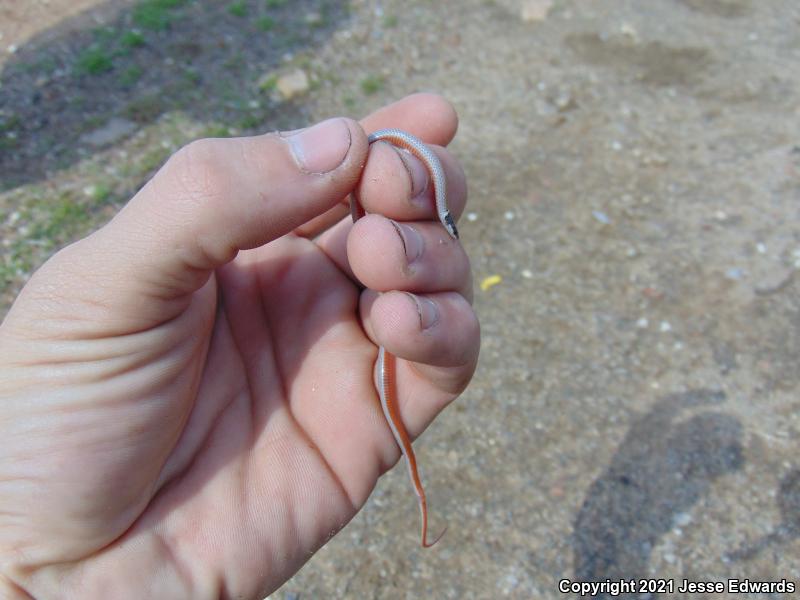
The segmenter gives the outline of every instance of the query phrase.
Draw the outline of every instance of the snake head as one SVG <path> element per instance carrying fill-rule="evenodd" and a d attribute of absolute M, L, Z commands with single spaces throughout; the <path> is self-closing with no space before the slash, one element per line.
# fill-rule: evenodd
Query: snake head
<path fill-rule="evenodd" d="M 449 211 L 444 214 L 443 219 L 443 224 L 445 228 L 451 236 L 451 237 L 455 239 L 459 239 L 459 235 L 458 230 L 454 221 Z"/>

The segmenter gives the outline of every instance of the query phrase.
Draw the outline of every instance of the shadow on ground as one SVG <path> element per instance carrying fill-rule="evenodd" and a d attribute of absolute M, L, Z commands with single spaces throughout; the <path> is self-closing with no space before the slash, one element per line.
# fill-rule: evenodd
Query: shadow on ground
<path fill-rule="evenodd" d="M 226 135 L 228 127 L 243 131 L 293 125 L 293 106 L 270 99 L 276 77 L 269 75 L 290 55 L 296 61 L 327 39 L 347 13 L 343 0 L 146 0 L 131 4 L 108 0 L 94 9 L 35 37 L 12 57 L 0 74 L 0 191 L 43 178 L 48 171 L 65 167 L 107 145 L 118 141 L 168 111 L 183 110 L 199 121 L 222 124 L 210 134 Z"/>
<path fill-rule="evenodd" d="M 664 397 L 646 414 L 634 423 L 607 470 L 591 486 L 575 521 L 574 548 L 576 580 L 595 581 L 647 578 L 650 553 L 662 536 L 671 530 L 682 513 L 686 513 L 707 492 L 712 480 L 743 467 L 742 426 L 736 419 L 720 412 L 701 412 L 681 421 L 675 422 L 685 410 L 722 403 L 726 397 L 723 393 L 707 390 L 695 390 L 687 393 Z M 635 594 L 620 597 L 640 597 Z"/>
<path fill-rule="evenodd" d="M 769 534 L 734 551 L 727 558 L 732 561 L 750 561 L 766 550 L 773 548 L 778 548 L 800 536 L 800 469 L 793 469 L 781 479 L 776 493 L 778 506 L 781 516 L 781 521 Z"/>

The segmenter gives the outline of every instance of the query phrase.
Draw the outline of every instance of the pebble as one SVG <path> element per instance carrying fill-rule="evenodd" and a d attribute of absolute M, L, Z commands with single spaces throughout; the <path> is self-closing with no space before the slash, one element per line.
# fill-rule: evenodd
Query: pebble
<path fill-rule="evenodd" d="M 308 76 L 304 70 L 298 68 L 279 77 L 276 82 L 276 89 L 284 100 L 289 100 L 307 93 L 310 88 L 310 82 Z"/>
<path fill-rule="evenodd" d="M 466 215 L 467 220 L 471 222 L 477 221 L 478 217 L 477 213 L 473 212 L 468 212 Z"/>
<path fill-rule="evenodd" d="M 648 327 L 649 323 L 648 319 L 644 317 L 637 319 L 636 325 L 638 328 L 642 328 L 643 329 Z"/>
<path fill-rule="evenodd" d="M 524 268 L 521 272 L 522 277 L 527 279 L 531 279 L 533 277 L 533 273 L 529 270 Z"/>
<path fill-rule="evenodd" d="M 506 211 L 504 214 L 504 218 L 509 221 L 510 221 L 514 220 L 515 216 L 514 212 L 510 211 Z"/>
<path fill-rule="evenodd" d="M 737 281 L 743 278 L 744 273 L 742 269 L 737 267 L 731 267 L 726 270 L 725 275 L 726 278 L 732 280 Z"/>
<path fill-rule="evenodd" d="M 595 219 L 601 223 L 606 224 L 606 225 L 611 223 L 611 221 L 607 214 L 601 211 L 597 210 L 592 210 L 592 214 Z"/>
<path fill-rule="evenodd" d="M 671 324 L 667 321 L 662 321 L 659 326 L 659 330 L 662 332 L 668 332 L 672 330 L 672 328 Z"/>
<path fill-rule="evenodd" d="M 521 10 L 521 17 L 524 22 L 536 22 L 546 20 L 553 5 L 553 0 L 523 0 Z"/>
<path fill-rule="evenodd" d="M 756 250 L 761 254 L 765 254 L 767 251 L 766 244 L 760 242 L 756 244 Z"/>
<path fill-rule="evenodd" d="M 755 286 L 755 292 L 760 295 L 764 295 L 778 292 L 788 285 L 792 279 L 793 273 L 791 269 L 778 265 L 774 265 L 759 273 L 759 280 Z"/>
<path fill-rule="evenodd" d="M 630 38 L 633 40 L 638 40 L 639 36 L 638 32 L 632 24 L 627 22 L 623 22 L 620 26 L 620 32 L 621 34 Z"/>

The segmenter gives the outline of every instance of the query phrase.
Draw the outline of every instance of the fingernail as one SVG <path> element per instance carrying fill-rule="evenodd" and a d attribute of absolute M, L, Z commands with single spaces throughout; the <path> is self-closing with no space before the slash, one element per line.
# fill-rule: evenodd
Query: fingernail
<path fill-rule="evenodd" d="M 409 264 L 415 261 L 422 255 L 424 248 L 424 242 L 420 233 L 413 227 L 405 224 L 390 220 L 402 242 L 407 260 Z"/>
<path fill-rule="evenodd" d="M 326 173 L 333 170 L 339 166 L 348 154 L 351 143 L 351 134 L 346 122 L 340 118 L 333 118 L 295 133 L 287 138 L 296 161 L 302 170 L 309 173 Z"/>
<path fill-rule="evenodd" d="M 416 307 L 419 317 L 421 329 L 424 330 L 428 329 L 435 325 L 438 321 L 439 317 L 438 307 L 432 300 L 406 292 L 407 296 L 412 299 Z"/>
<path fill-rule="evenodd" d="M 427 170 L 421 162 L 408 152 L 398 148 L 398 152 L 411 180 L 411 187 L 410 200 L 418 199 L 426 191 L 428 184 L 428 174 Z"/>

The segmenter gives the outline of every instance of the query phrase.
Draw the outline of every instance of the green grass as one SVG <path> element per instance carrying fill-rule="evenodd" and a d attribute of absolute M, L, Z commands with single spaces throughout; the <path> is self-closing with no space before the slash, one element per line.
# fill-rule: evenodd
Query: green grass
<path fill-rule="evenodd" d="M 240 118 L 237 124 L 240 129 L 246 130 L 255 129 L 263 125 L 264 119 L 262 115 L 253 113 L 248 114 Z"/>
<path fill-rule="evenodd" d="M 148 151 L 142 156 L 140 161 L 136 164 L 132 174 L 136 176 L 142 176 L 147 175 L 154 171 L 164 163 L 170 154 L 169 150 L 162 147 L 156 147 Z"/>
<path fill-rule="evenodd" d="M 239 0 L 232 3 L 228 6 L 228 11 L 231 15 L 242 18 L 247 16 L 248 10 L 247 3 L 243 0 Z"/>
<path fill-rule="evenodd" d="M 376 75 L 369 75 L 361 80 L 360 86 L 363 93 L 367 95 L 372 95 L 382 90 L 385 84 L 385 80 L 382 76 Z"/>
<path fill-rule="evenodd" d="M 219 138 L 230 137 L 231 133 L 228 127 L 223 125 L 218 124 L 214 124 L 208 126 L 203 132 L 203 137 L 214 138 Z"/>
<path fill-rule="evenodd" d="M 168 28 L 173 18 L 173 9 L 185 4 L 186 0 L 146 0 L 134 8 L 133 13 L 133 20 L 136 25 L 146 29 L 157 30 L 164 30 Z"/>
<path fill-rule="evenodd" d="M 396 15 L 385 15 L 382 21 L 383 27 L 388 28 L 392 28 L 396 27 L 398 23 L 398 19 Z"/>
<path fill-rule="evenodd" d="M 17 128 L 21 126 L 22 122 L 21 118 L 17 115 L 12 114 L 6 117 L 0 116 L 0 135 L 4 134 Z"/>
<path fill-rule="evenodd" d="M 283 6 L 286 4 L 287 0 L 266 0 L 266 4 L 267 8 L 278 8 Z"/>
<path fill-rule="evenodd" d="M 81 233 L 91 223 L 91 216 L 86 206 L 79 203 L 69 194 L 65 193 L 58 198 L 43 198 L 37 201 L 32 207 L 31 215 L 32 221 L 27 239 L 34 239 L 47 244 L 53 244 L 64 242 Z"/>
<path fill-rule="evenodd" d="M 275 90 L 277 86 L 278 76 L 274 74 L 268 77 L 259 83 L 259 89 L 264 92 L 271 92 Z"/>
<path fill-rule="evenodd" d="M 269 16 L 261 16 L 257 21 L 257 26 L 260 30 L 264 31 L 268 31 L 274 28 L 275 24 L 275 20 Z"/>
<path fill-rule="evenodd" d="M 124 47 L 129 48 L 134 48 L 143 46 L 145 43 L 145 38 L 140 32 L 136 31 L 126 31 L 123 35 L 121 39 L 121 43 Z"/>
<path fill-rule="evenodd" d="M 346 96 L 342 99 L 344 104 L 347 109 L 353 111 L 356 106 L 356 99 L 352 96 Z"/>
<path fill-rule="evenodd" d="M 164 107 L 161 96 L 153 94 L 139 97 L 134 99 L 124 108 L 124 114 L 130 119 L 139 123 L 145 123 L 153 121 L 164 111 Z"/>
<path fill-rule="evenodd" d="M 144 72 L 142 68 L 137 65 L 134 65 L 129 67 L 119 75 L 119 82 L 122 87 L 132 87 L 140 79 Z"/>
<path fill-rule="evenodd" d="M 98 75 L 111 70 L 113 67 L 113 62 L 111 57 L 105 48 L 94 46 L 82 51 L 78 57 L 76 65 L 79 72 L 91 75 Z"/>
<path fill-rule="evenodd" d="M 112 190 L 109 184 L 105 182 L 101 182 L 91 185 L 88 189 L 88 195 L 94 204 L 104 204 L 111 196 Z"/>
<path fill-rule="evenodd" d="M 202 77 L 200 73 L 196 70 L 190 67 L 187 67 L 182 74 L 183 79 L 187 86 L 194 87 L 198 86 L 202 82 Z"/>

